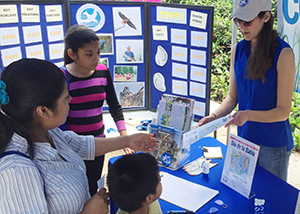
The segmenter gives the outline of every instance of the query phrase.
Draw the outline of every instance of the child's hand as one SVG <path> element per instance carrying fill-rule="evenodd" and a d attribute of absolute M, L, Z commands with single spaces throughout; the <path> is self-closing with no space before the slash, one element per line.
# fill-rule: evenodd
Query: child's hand
<path fill-rule="evenodd" d="M 79 214 L 106 214 L 108 213 L 109 195 L 105 188 L 102 188 L 86 203 L 81 213 Z"/>
<path fill-rule="evenodd" d="M 126 149 L 123 149 L 126 155 L 127 154 L 131 154 L 135 153 L 135 151 L 129 148 L 124 148 Z"/>

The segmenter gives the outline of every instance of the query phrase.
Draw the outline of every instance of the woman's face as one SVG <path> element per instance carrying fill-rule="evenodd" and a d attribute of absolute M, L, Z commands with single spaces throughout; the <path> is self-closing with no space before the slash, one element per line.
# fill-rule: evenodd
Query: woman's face
<path fill-rule="evenodd" d="M 71 97 L 68 92 L 67 83 L 66 86 L 63 92 L 57 101 L 57 105 L 53 118 L 53 128 L 55 128 L 66 122 L 67 117 L 69 112 L 69 103 L 71 99 Z"/>
<path fill-rule="evenodd" d="M 257 37 L 262 29 L 264 25 L 268 20 L 269 22 L 270 17 L 270 13 L 268 12 L 267 11 L 262 19 L 258 18 L 260 17 L 256 17 L 251 21 L 251 25 L 250 26 L 246 26 L 243 22 L 240 22 L 240 26 L 239 27 L 241 31 L 244 36 L 245 40 L 254 42 L 255 44 Z"/>

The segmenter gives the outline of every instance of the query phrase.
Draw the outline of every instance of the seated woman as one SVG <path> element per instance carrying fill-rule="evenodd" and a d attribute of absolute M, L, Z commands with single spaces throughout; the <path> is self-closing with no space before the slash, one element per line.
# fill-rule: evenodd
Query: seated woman
<path fill-rule="evenodd" d="M 64 123 L 68 114 L 70 97 L 68 93 L 66 80 L 63 72 L 56 66 L 50 62 L 36 59 L 22 59 L 9 65 L 2 73 L 0 83 L 0 194 L 0 213 L 91 213 L 107 214 L 108 210 L 107 204 L 109 196 L 103 188 L 91 198 L 89 191 L 85 165 L 83 159 L 93 159 L 98 156 L 114 150 L 129 147 L 136 151 L 151 151 L 157 145 L 155 136 L 144 134 L 139 134 L 114 138 L 95 138 L 91 136 L 80 136 L 71 131 L 62 131 L 57 127 Z"/>

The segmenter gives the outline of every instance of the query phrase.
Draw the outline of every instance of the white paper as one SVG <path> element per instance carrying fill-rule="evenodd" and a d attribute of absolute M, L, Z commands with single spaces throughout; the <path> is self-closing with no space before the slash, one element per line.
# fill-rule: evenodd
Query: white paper
<path fill-rule="evenodd" d="M 50 60 L 55 59 L 63 58 L 63 56 L 64 44 L 62 43 L 58 43 L 60 44 L 53 44 L 49 45 L 49 50 Z"/>
<path fill-rule="evenodd" d="M 17 9 L 17 5 L 0 5 L 0 22 L 1 24 L 6 23 L 17 23 L 19 22 L 18 17 Z"/>
<path fill-rule="evenodd" d="M 186 14 L 187 10 L 185 9 L 177 8 L 165 7 L 161 7 L 157 6 L 157 21 L 160 22 L 164 22 L 180 24 L 185 24 L 187 23 L 187 19 Z"/>
<path fill-rule="evenodd" d="M 205 115 L 206 108 L 206 104 L 203 102 L 201 102 L 195 101 L 194 108 L 194 114 L 197 115 L 204 117 Z"/>
<path fill-rule="evenodd" d="M 23 27 L 24 41 L 25 44 L 33 43 L 42 41 L 42 36 L 41 29 L 40 25 L 35 26 Z"/>
<path fill-rule="evenodd" d="M 192 82 L 190 80 L 190 95 L 193 96 L 203 98 L 205 98 L 206 92 L 206 85 L 204 84 Z"/>
<path fill-rule="evenodd" d="M 172 106 L 170 121 L 170 126 L 180 130 L 184 130 L 185 122 L 184 118 L 186 117 L 186 108 L 188 108 L 184 105 L 176 103 L 173 103 Z"/>
<path fill-rule="evenodd" d="M 202 65 L 205 66 L 206 64 L 206 52 L 204 51 L 195 50 L 191 49 L 190 59 L 190 63 L 198 65 Z"/>
<path fill-rule="evenodd" d="M 186 79 L 187 79 L 188 69 L 188 68 L 186 64 L 172 63 L 172 76 L 175 77 Z"/>
<path fill-rule="evenodd" d="M 167 26 L 162 26 L 154 25 L 152 26 L 153 36 L 153 40 L 157 40 L 168 41 L 168 35 Z"/>
<path fill-rule="evenodd" d="M 100 190 L 100 189 L 105 187 L 105 173 L 97 182 L 98 189 Z"/>
<path fill-rule="evenodd" d="M 46 22 L 53 22 L 62 21 L 62 9 L 61 5 L 47 5 L 49 6 L 45 6 L 45 12 L 46 18 Z"/>
<path fill-rule="evenodd" d="M 201 82 L 206 83 L 206 79 L 207 69 L 202 67 L 195 66 L 191 66 L 191 68 L 190 79 L 192 80 Z"/>
<path fill-rule="evenodd" d="M 172 93 L 175 94 L 187 96 L 187 82 L 185 81 L 172 80 Z"/>
<path fill-rule="evenodd" d="M 190 26 L 202 29 L 206 29 L 207 19 L 207 14 L 205 13 L 197 12 L 195 11 L 191 11 L 190 22 Z"/>
<path fill-rule="evenodd" d="M 45 59 L 44 51 L 43 46 L 41 43 L 40 45 L 30 46 L 29 46 L 25 48 L 26 50 L 26 54 L 27 58 L 35 58 L 43 60 Z"/>
<path fill-rule="evenodd" d="M 1 46 L 10 45 L 20 44 L 19 32 L 18 27 L 9 27 L 5 28 L 0 28 L 0 44 Z"/>
<path fill-rule="evenodd" d="M 205 124 L 197 128 L 183 134 L 183 147 L 186 147 L 201 139 L 202 138 L 216 130 L 224 125 L 225 125 L 233 119 L 231 115 L 227 115 L 227 116 L 222 117 Z"/>
<path fill-rule="evenodd" d="M 183 62 L 187 62 L 187 48 L 180 47 L 176 46 L 172 46 L 172 60 L 175 60 Z"/>
<path fill-rule="evenodd" d="M 63 26 L 61 25 L 57 25 L 53 26 L 47 26 L 47 30 L 48 40 L 49 42 L 60 41 L 64 39 L 64 35 Z"/>
<path fill-rule="evenodd" d="M 223 159 L 221 158 L 223 158 L 221 147 L 203 147 L 203 150 L 207 150 L 207 152 L 203 151 L 205 152 L 203 152 L 206 159 L 219 158 Z"/>
<path fill-rule="evenodd" d="M 238 136 L 231 134 L 228 144 L 227 151 L 225 159 L 221 178 L 221 182 L 228 186 L 242 195 L 247 198 L 249 198 L 257 160 L 259 154 L 260 146 Z"/>
<path fill-rule="evenodd" d="M 182 44 L 182 45 L 186 45 L 187 41 L 187 34 L 186 30 L 176 29 L 171 29 L 171 43 Z"/>
<path fill-rule="evenodd" d="M 64 61 L 62 61 L 60 62 L 54 63 L 56 66 L 60 68 L 61 67 L 64 65 Z"/>
<path fill-rule="evenodd" d="M 34 22 L 39 23 L 40 21 L 40 16 L 39 5 L 23 5 L 22 3 L 21 8 L 21 14 L 22 22 L 28 22 L 32 23 Z"/>
<path fill-rule="evenodd" d="M 3 64 L 4 67 L 8 66 L 9 64 L 22 58 L 21 50 L 20 47 L 14 47 L 16 48 L 3 49 L 2 48 L 1 53 Z"/>
<path fill-rule="evenodd" d="M 171 203 L 188 210 L 195 212 L 204 205 L 217 195 L 219 191 L 197 184 L 183 179 L 172 175 L 167 173 L 163 173 L 162 176 L 161 181 L 163 188 L 160 198 Z"/>
<path fill-rule="evenodd" d="M 207 32 L 191 31 L 191 46 L 201 47 L 205 47 L 206 49 L 208 40 L 207 37 L 208 33 Z"/>

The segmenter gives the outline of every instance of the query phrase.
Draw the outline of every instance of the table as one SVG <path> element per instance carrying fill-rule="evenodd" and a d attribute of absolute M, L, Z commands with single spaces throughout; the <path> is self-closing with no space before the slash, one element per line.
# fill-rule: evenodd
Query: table
<path fill-rule="evenodd" d="M 196 213 L 201 214 L 208 213 L 208 211 L 211 207 L 215 207 L 219 209 L 218 214 L 226 213 L 227 214 L 249 214 L 254 213 L 254 198 L 265 199 L 265 214 L 294 214 L 298 198 L 299 190 L 290 185 L 284 181 L 265 170 L 259 166 L 256 167 L 251 191 L 255 193 L 254 197 L 249 200 L 224 184 L 220 182 L 223 167 L 224 159 L 226 155 L 227 146 L 226 146 L 214 138 L 210 137 L 205 137 L 191 145 L 191 153 L 190 162 L 202 156 L 203 156 L 202 146 L 211 147 L 221 146 L 223 159 L 212 159 L 213 163 L 218 163 L 218 165 L 210 169 L 210 173 L 208 175 L 202 174 L 195 176 L 190 176 L 181 168 L 175 171 L 170 170 L 164 167 L 160 167 L 160 171 L 163 171 L 190 181 L 219 191 L 218 195 L 198 210 Z M 159 199 L 162 210 L 164 214 L 169 210 L 182 210 L 182 208 L 178 207 L 163 200 Z M 221 199 L 224 203 L 228 205 L 228 208 L 224 208 L 214 203 L 216 199 Z M 116 205 L 112 202 L 111 207 L 111 213 L 115 213 L 117 209 Z M 111 164 L 120 157 L 115 157 L 110 159 L 109 164 Z"/>

